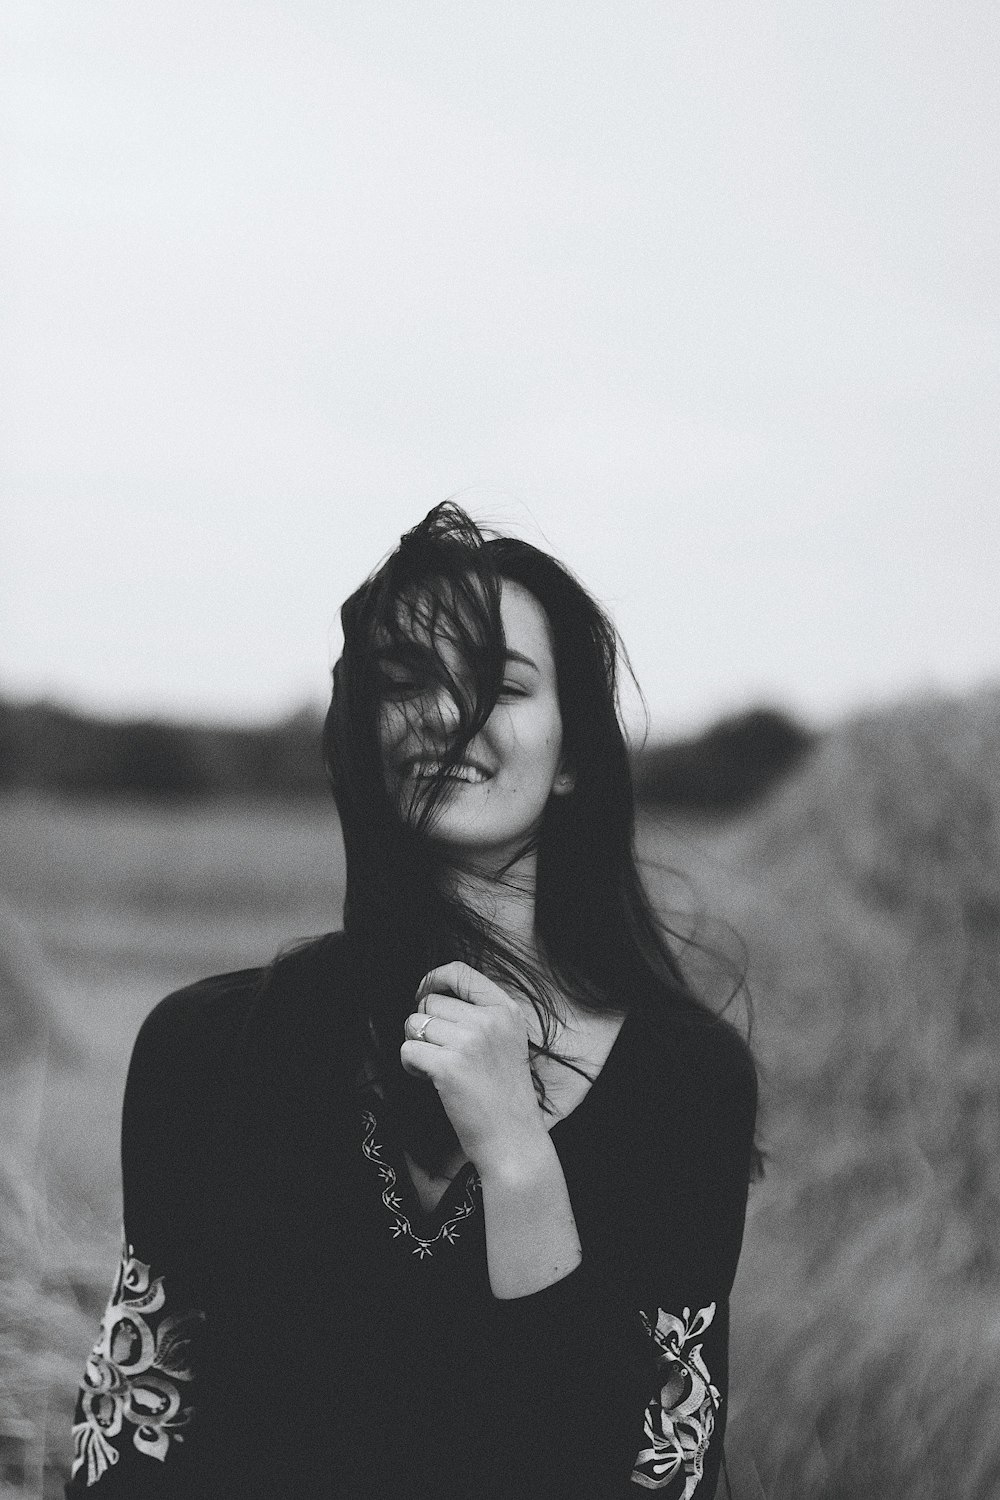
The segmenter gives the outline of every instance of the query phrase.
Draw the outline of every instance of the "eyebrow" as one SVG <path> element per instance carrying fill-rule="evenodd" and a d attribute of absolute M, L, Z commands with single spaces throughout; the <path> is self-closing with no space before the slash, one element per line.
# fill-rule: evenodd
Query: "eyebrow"
<path fill-rule="evenodd" d="M 516 662 L 532 669 L 536 674 L 541 675 L 540 668 L 531 658 L 511 649 L 506 649 L 505 654 L 505 660 L 509 662 Z M 379 666 L 394 664 L 394 657 L 390 654 L 383 652 L 378 655 Z"/>
<path fill-rule="evenodd" d="M 508 661 L 515 661 L 530 667 L 540 675 L 540 670 L 535 662 L 530 658 L 508 648 L 505 653 L 505 656 Z"/>

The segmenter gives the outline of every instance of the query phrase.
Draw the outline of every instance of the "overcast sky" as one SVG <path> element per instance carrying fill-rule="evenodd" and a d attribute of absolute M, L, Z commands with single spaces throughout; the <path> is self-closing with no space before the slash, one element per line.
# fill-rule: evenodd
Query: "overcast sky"
<path fill-rule="evenodd" d="M 659 730 L 684 730 L 765 699 L 820 723 L 862 702 L 1000 678 L 998 210 L 1000 11 L 981 0 L 612 3 L 492 0 L 7 0 L 3 90 L 1 692 L 54 696 L 89 708 L 245 719 L 278 715 L 325 694 L 343 599 L 432 504 L 447 496 L 560 555 L 614 614 Z"/>

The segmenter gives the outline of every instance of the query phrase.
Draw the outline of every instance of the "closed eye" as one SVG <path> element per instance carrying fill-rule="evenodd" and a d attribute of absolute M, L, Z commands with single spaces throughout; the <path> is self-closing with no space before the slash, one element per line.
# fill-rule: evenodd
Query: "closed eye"
<path fill-rule="evenodd" d="M 383 669 L 379 674 L 381 686 L 386 696 L 405 696 L 423 691 L 424 683 L 406 675 L 396 675 Z M 529 695 L 530 690 L 517 683 L 505 682 L 501 689 L 501 696 L 525 697 Z"/>
<path fill-rule="evenodd" d="M 407 676 L 397 676 L 382 672 L 379 676 L 379 690 L 385 698 L 404 698 L 415 694 L 421 691 L 421 683 Z"/>

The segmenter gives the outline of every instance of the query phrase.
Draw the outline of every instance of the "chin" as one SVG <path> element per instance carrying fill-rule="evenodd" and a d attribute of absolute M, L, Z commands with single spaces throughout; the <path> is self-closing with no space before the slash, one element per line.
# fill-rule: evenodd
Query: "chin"
<path fill-rule="evenodd" d="M 429 834 L 436 843 L 444 848 L 453 848 L 456 853 L 499 857 L 504 858 L 529 839 L 536 828 L 535 824 L 514 828 L 509 827 L 461 826 L 456 823 L 450 824 L 445 817 Z"/>

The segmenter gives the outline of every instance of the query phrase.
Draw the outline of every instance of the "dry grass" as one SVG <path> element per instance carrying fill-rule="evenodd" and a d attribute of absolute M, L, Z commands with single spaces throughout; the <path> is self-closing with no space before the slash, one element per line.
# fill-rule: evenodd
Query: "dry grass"
<path fill-rule="evenodd" d="M 1000 693 L 961 700 L 913 703 L 846 722 L 762 808 L 712 829 L 646 829 L 646 844 L 684 867 L 697 901 L 733 925 L 745 939 L 764 1078 L 764 1124 L 771 1161 L 765 1182 L 754 1189 L 734 1311 L 733 1473 L 736 1496 L 799 1500 L 878 1496 L 985 1500 L 1000 1493 L 1000 1301 L 1000 731 Z"/>
<path fill-rule="evenodd" d="M 989 1500 L 1000 1491 L 1000 1124 L 1000 694 L 906 704 L 844 723 L 761 808 L 717 825 L 647 821 L 641 847 L 677 868 L 684 879 L 650 873 L 659 901 L 709 911 L 743 935 L 763 1074 L 767 1178 L 752 1191 L 745 1249 L 735 1292 L 729 1460 L 735 1500 Z M 145 1009 L 170 986 L 205 971 L 265 957 L 284 940 L 334 924 L 339 890 L 339 850 L 326 812 L 108 813 L 19 803 L 0 812 L 12 849 L 8 898 L 37 921 L 64 987 L 65 1029 L 82 1040 L 80 1056 L 52 1066 L 40 1146 L 48 1203 L 16 1162 L 0 1178 L 17 1229 L 5 1245 L 0 1284 L 4 1325 L 16 1333 L 2 1355 L 0 1417 L 41 1425 L 47 1402 L 56 1460 L 65 1460 L 65 1412 L 93 1328 L 97 1291 L 87 1292 L 89 1273 L 109 1279 L 118 1211 L 113 1168 L 121 1081 L 131 1039 Z M 726 948 L 725 928 L 713 927 L 707 938 Z"/>
<path fill-rule="evenodd" d="M 118 1130 L 125 1071 L 133 1038 L 148 1008 L 165 992 L 209 972 L 265 961 L 285 942 L 337 925 L 342 897 L 342 852 L 334 815 L 328 805 L 249 809 L 238 804 L 167 810 L 94 804 L 63 805 L 21 797 L 0 807 L 0 836 L 5 852 L 4 891 L 10 910 L 0 912 L 0 1113 L 7 1155 L 0 1163 L 0 1460 L 25 1459 L 24 1495 L 59 1496 L 71 1453 L 70 1424 L 75 1390 L 117 1262 L 121 1202 L 118 1169 Z"/>

